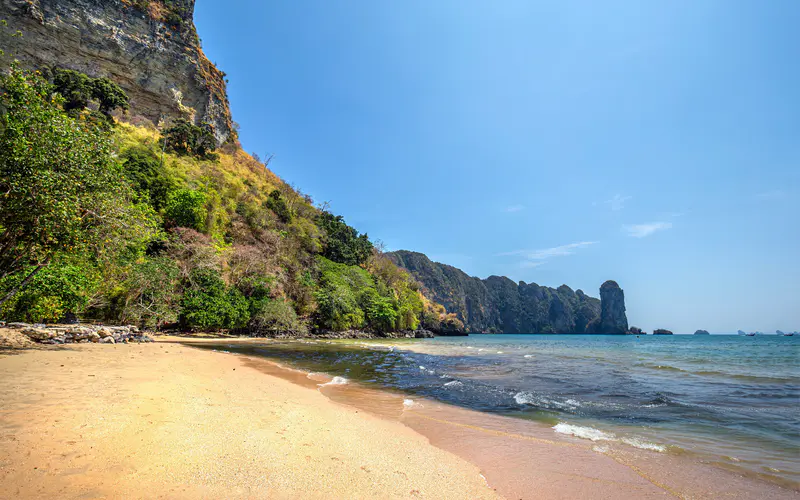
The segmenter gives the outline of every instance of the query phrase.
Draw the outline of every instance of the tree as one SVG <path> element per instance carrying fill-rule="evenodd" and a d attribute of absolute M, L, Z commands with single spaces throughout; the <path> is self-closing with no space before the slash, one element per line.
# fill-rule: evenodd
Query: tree
<path fill-rule="evenodd" d="M 92 80 L 92 97 L 99 102 L 99 111 L 109 118 L 112 111 L 118 108 L 124 110 L 129 109 L 129 103 L 127 94 L 123 91 L 121 87 L 107 78 L 100 78 Z"/>
<path fill-rule="evenodd" d="M 366 263 L 372 253 L 373 247 L 366 234 L 359 235 L 358 231 L 346 224 L 342 216 L 336 216 L 324 210 L 317 217 L 317 223 L 325 231 L 325 247 L 323 253 L 325 257 L 335 262 L 350 265 L 362 265 Z"/>
<path fill-rule="evenodd" d="M 208 329 L 232 329 L 245 327 L 249 319 L 248 303 L 239 290 L 233 287 L 228 288 L 216 270 L 200 268 L 192 271 L 187 288 L 182 299 L 180 321 L 186 327 L 196 327 Z"/>
<path fill-rule="evenodd" d="M 54 91 L 61 95 L 64 100 L 63 107 L 68 112 L 74 112 L 82 110 L 86 108 L 93 96 L 94 89 L 93 80 L 85 74 L 72 70 L 60 68 L 53 69 L 53 79 Z"/>
<path fill-rule="evenodd" d="M 130 149 L 121 155 L 125 176 L 131 181 L 134 189 L 148 201 L 157 211 L 166 206 L 168 195 L 174 185 L 156 156 L 150 149 L 140 147 Z"/>
<path fill-rule="evenodd" d="M 53 87 L 38 74 L 23 71 L 13 65 L 9 73 L 0 78 L 0 107 L 3 111 L 0 121 L 0 282 L 11 275 L 25 273 L 13 286 L 0 291 L 0 306 L 29 284 L 36 274 L 48 265 L 58 252 L 75 253 L 83 252 L 97 256 L 111 252 L 134 241 L 146 241 L 157 231 L 156 219 L 149 207 L 134 203 L 132 192 L 111 152 L 109 133 L 83 119 L 68 116 L 60 106 L 61 99 L 52 97 Z"/>
<path fill-rule="evenodd" d="M 166 150 L 174 153 L 180 156 L 193 156 L 201 159 L 216 160 L 217 156 L 214 152 L 217 146 L 215 137 L 212 129 L 210 125 L 206 123 L 199 126 L 182 119 L 177 121 L 174 125 L 164 131 L 164 136 L 162 140 Z"/>

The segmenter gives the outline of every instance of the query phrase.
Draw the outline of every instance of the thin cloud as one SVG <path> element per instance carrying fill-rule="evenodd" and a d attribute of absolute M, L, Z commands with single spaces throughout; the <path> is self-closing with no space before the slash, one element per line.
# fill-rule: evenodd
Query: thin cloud
<path fill-rule="evenodd" d="M 652 223 L 629 225 L 623 226 L 623 230 L 627 232 L 629 236 L 637 238 L 643 238 L 651 235 L 659 231 L 671 229 L 673 225 L 669 222 L 652 222 Z"/>
<path fill-rule="evenodd" d="M 783 190 L 773 190 L 772 191 L 768 191 L 755 194 L 754 198 L 758 200 L 769 201 L 781 200 L 781 199 L 785 198 L 786 194 Z"/>
<path fill-rule="evenodd" d="M 521 256 L 523 260 L 520 264 L 522 267 L 533 268 L 543 265 L 549 259 L 556 257 L 568 256 L 574 254 L 577 250 L 598 243 L 595 241 L 584 241 L 545 249 L 533 250 L 519 250 L 497 254 L 500 256 Z"/>
<path fill-rule="evenodd" d="M 618 194 L 609 200 L 605 200 L 604 204 L 610 205 L 612 211 L 618 211 L 624 208 L 625 204 L 628 200 L 632 199 L 632 196 L 622 196 Z"/>
<path fill-rule="evenodd" d="M 517 205 L 513 205 L 506 207 L 505 212 L 510 213 L 515 213 L 524 210 L 525 208 L 524 206 L 520 204 L 515 204 Z"/>
<path fill-rule="evenodd" d="M 535 268 L 545 264 L 545 261 L 535 261 L 525 260 L 520 263 L 520 267 L 527 268 Z"/>

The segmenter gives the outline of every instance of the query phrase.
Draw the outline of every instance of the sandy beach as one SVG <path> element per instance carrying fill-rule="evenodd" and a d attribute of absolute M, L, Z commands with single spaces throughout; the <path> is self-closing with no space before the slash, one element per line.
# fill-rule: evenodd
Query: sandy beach
<path fill-rule="evenodd" d="M 323 385 L 327 379 L 281 368 L 268 361 L 204 350 L 164 341 L 151 344 L 119 345 L 83 344 L 59 348 L 0 352 L 0 489 L 7 498 L 490 498 L 753 498 L 745 480 L 728 480 L 711 491 L 707 481 L 684 474 L 677 479 L 665 469 L 672 459 L 651 454 L 612 456 L 592 451 L 592 444 L 568 439 L 547 439 L 513 426 L 513 419 L 487 416 L 432 403 L 404 404 L 403 396 L 352 386 Z M 795 498 L 791 491 L 765 487 L 760 498 Z M 695 474 L 714 482 L 714 473 L 698 468 Z"/>

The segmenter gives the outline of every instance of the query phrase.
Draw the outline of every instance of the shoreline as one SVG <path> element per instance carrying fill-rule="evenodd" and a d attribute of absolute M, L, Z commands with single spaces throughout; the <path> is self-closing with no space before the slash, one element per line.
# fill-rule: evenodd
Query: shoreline
<path fill-rule="evenodd" d="M 629 498 L 672 497 L 797 498 L 797 493 L 707 466 L 686 464 L 681 458 L 640 451 L 610 454 L 593 451 L 595 443 L 552 433 L 523 420 L 480 413 L 417 398 L 409 405 L 404 395 L 352 384 L 328 384 L 330 377 L 282 367 L 267 359 L 193 348 L 188 343 L 221 341 L 160 336 L 155 343 L 109 346 L 82 344 L 0 354 L 0 375 L 11 382 L 0 388 L 2 435 L 0 443 L 0 485 L 22 497 L 53 496 L 145 496 L 147 491 L 188 498 L 207 496 L 354 497 L 509 498 Z"/>
<path fill-rule="evenodd" d="M 661 453 L 623 443 L 597 442 L 557 433 L 548 425 L 533 421 L 472 410 L 428 399 L 387 390 L 362 386 L 355 382 L 326 384 L 318 389 L 333 401 L 369 412 L 377 416 L 398 421 L 425 436 L 432 444 L 451 452 L 478 466 L 490 485 L 506 498 L 530 498 L 528 492 L 539 491 L 543 483 L 553 487 L 543 498 L 578 497 L 589 494 L 592 498 L 649 498 L 651 494 L 684 498 L 797 498 L 800 492 L 797 484 L 783 484 L 756 474 L 742 474 L 743 470 L 729 470 L 704 461 L 683 450 L 678 453 Z M 325 380 L 315 373 L 282 365 L 276 359 L 225 352 L 245 359 L 266 373 L 309 387 L 317 387 Z M 398 411 L 398 401 L 408 403 L 413 396 L 413 403 Z M 245 344 L 259 342 L 242 339 Z"/>

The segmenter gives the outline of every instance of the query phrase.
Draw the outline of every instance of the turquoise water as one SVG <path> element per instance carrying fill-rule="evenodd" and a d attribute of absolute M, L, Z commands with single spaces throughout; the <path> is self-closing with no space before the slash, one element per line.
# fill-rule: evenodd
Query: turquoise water
<path fill-rule="evenodd" d="M 439 400 L 468 408 L 539 421 L 559 432 L 599 442 L 616 442 L 660 452 L 693 454 L 704 460 L 790 481 L 800 481 L 800 337 L 756 336 L 640 336 L 536 335 L 474 335 L 409 341 L 326 341 L 269 343 L 259 346 L 226 345 L 225 349 L 274 358 L 293 366 Z"/>

